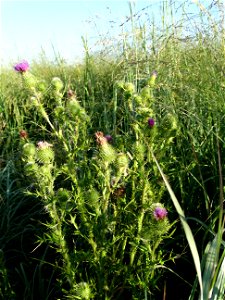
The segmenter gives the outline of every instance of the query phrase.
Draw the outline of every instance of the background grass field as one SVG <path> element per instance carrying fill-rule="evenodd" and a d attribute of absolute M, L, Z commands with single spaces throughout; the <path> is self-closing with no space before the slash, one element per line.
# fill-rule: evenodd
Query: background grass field
<path fill-rule="evenodd" d="M 153 23 L 140 24 L 141 12 L 136 14 L 130 4 L 130 17 L 125 25 L 130 30 L 106 47 L 99 42 L 99 52 L 90 53 L 87 40 L 83 40 L 86 53 L 84 60 L 75 65 L 70 65 L 58 56 L 53 63 L 43 57 L 30 63 L 30 70 L 21 76 L 11 68 L 2 68 L 1 77 L 0 110 L 0 293 L 2 299 L 202 299 L 224 299 L 225 280 L 224 215 L 224 155 L 225 71 L 224 16 L 223 3 L 215 1 L 206 9 L 199 5 L 199 14 L 190 17 L 185 10 L 179 22 L 175 22 L 175 11 L 167 2 L 162 7 L 164 17 L 160 26 Z M 160 221 L 153 216 L 155 207 L 167 208 L 168 215 Z M 41 147 L 36 144 L 41 141 L 47 141 L 51 146 Z M 154 126 L 149 126 L 149 118 L 154 119 Z M 23 129 L 28 136 L 21 134 Z M 183 211 L 176 205 L 177 201 Z"/>

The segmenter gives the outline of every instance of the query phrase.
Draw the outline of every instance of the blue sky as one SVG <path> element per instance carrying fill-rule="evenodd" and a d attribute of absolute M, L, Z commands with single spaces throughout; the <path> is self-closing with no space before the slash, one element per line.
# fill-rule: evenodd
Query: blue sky
<path fill-rule="evenodd" d="M 99 34 L 107 34 L 118 35 L 121 30 L 120 24 L 124 22 L 129 13 L 129 8 L 128 1 L 122 0 L 113 0 L 109 1 L 103 0 L 87 0 L 89 1 L 81 0 L 1 0 L 1 33 L 0 37 L 1 49 L 1 63 L 14 63 L 22 59 L 32 60 L 38 57 L 43 49 L 47 57 L 51 59 L 55 57 L 54 51 L 67 61 L 73 61 L 77 58 L 82 57 L 84 50 L 80 36 L 86 37 L 92 50 L 94 44 L 99 38 Z M 157 19 L 159 16 L 159 0 L 135 0 L 135 11 L 139 11 L 147 7 L 149 15 L 154 14 Z M 177 1 L 181 3 L 185 1 Z M 203 3 L 209 1 L 202 1 Z"/>
<path fill-rule="evenodd" d="M 114 26 L 113 33 L 120 29 L 119 25 L 129 13 L 128 1 L 119 0 L 109 1 L 97 1 L 91 0 L 87 1 L 65 0 L 1 0 L 1 60 L 3 63 L 23 59 L 30 59 L 35 58 L 40 54 L 43 49 L 48 57 L 54 57 L 54 50 L 67 60 L 73 60 L 74 58 L 82 56 L 83 48 L 81 36 L 87 37 L 91 44 L 96 36 L 100 33 L 106 33 L 112 24 Z M 140 9 L 155 1 L 136 1 L 136 8 Z"/>

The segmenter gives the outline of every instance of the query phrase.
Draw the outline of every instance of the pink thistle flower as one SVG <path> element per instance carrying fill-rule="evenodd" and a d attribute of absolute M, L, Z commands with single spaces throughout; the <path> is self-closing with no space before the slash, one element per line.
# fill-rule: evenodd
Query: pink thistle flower
<path fill-rule="evenodd" d="M 151 129 L 155 124 L 155 122 L 153 118 L 149 118 L 148 120 L 148 124 Z"/>
<path fill-rule="evenodd" d="M 162 207 L 156 207 L 154 210 L 153 214 L 154 218 L 158 221 L 158 220 L 162 220 L 166 218 L 168 214 L 168 213 L 166 209 Z"/>
<path fill-rule="evenodd" d="M 23 61 L 19 63 L 14 66 L 15 71 L 20 72 L 18 73 L 22 73 L 26 72 L 29 68 L 29 65 L 27 61 L 25 60 L 23 60 Z"/>
<path fill-rule="evenodd" d="M 105 135 L 105 137 L 108 143 L 112 143 L 112 139 L 113 140 L 111 135 Z"/>
<path fill-rule="evenodd" d="M 154 70 L 152 73 L 152 76 L 156 78 L 158 74 L 158 72 Z"/>
<path fill-rule="evenodd" d="M 47 143 L 49 142 L 43 141 L 39 141 L 37 144 L 38 149 L 44 149 L 52 147 L 54 145 Z"/>

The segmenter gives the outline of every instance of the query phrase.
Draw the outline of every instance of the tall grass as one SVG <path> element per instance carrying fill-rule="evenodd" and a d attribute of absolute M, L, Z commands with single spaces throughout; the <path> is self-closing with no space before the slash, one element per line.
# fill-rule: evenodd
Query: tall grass
<path fill-rule="evenodd" d="M 162 3 L 161 16 L 155 21 L 147 8 L 139 12 L 130 4 L 130 15 L 121 26 L 121 36 L 96 53 L 90 52 L 87 41 L 83 39 L 86 55 L 84 61 L 76 65 L 69 65 L 57 58 L 55 65 L 43 58 L 31 64 L 31 73 L 21 78 L 11 70 L 4 70 L 1 75 L 2 86 L 0 105 L 1 172 L 2 184 L 0 209 L 2 238 L 0 247 L 2 251 L 0 275 L 3 279 L 1 287 L 1 294 L 13 299 L 36 299 L 35 292 L 39 291 L 39 299 L 189 299 L 217 299 L 221 299 L 224 288 L 224 182 L 224 137 L 224 35 L 222 3 L 218 1 L 206 7 L 196 0 L 195 15 L 188 13 L 188 1 L 181 5 L 172 1 Z M 153 217 L 155 207 L 168 209 L 168 217 L 158 220 Z M 16 256 L 18 263 L 13 269 L 9 262 Z M 27 131 L 28 137 L 18 136 L 22 129 Z M 32 72 L 35 82 L 27 80 Z M 19 242 L 21 246 L 17 251 L 14 244 Z M 174 281 L 178 284 L 174 295 Z M 198 281 L 192 278 L 197 272 Z M 51 279 L 49 283 L 45 271 Z M 148 124 L 149 118 L 155 121 Z"/>

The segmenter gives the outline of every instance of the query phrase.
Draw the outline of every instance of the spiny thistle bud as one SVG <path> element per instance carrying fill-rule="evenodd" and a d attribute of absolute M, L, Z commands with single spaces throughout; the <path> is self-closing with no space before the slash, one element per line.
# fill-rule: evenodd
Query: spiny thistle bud
<path fill-rule="evenodd" d="M 30 176 L 36 174 L 38 172 L 38 168 L 39 168 L 37 164 L 34 162 L 27 162 L 29 163 L 25 164 L 24 169 L 25 174 L 28 176 Z"/>
<path fill-rule="evenodd" d="M 116 165 L 118 169 L 119 173 L 124 173 L 124 175 L 127 175 L 127 171 L 129 162 L 127 155 L 123 153 L 119 153 L 117 156 Z"/>
<path fill-rule="evenodd" d="M 63 83 L 59 77 L 54 77 L 51 81 L 51 85 L 54 90 L 58 91 L 58 92 L 62 90 L 63 86 L 64 86 Z"/>
<path fill-rule="evenodd" d="M 157 72 L 155 71 L 154 70 L 151 76 L 147 81 L 147 83 L 150 87 L 154 87 L 155 86 L 155 82 L 157 77 Z"/>
<path fill-rule="evenodd" d="M 25 87 L 33 92 L 36 91 L 37 81 L 36 77 L 30 73 L 26 72 L 22 73 L 23 77 L 22 76 L 24 83 Z"/>
<path fill-rule="evenodd" d="M 141 96 L 140 95 L 136 95 L 135 94 L 134 99 L 136 103 L 136 105 L 141 105 L 143 102 L 143 100 Z"/>
<path fill-rule="evenodd" d="M 23 145 L 22 152 L 22 154 L 25 160 L 28 161 L 33 161 L 35 158 L 36 152 L 36 148 L 34 144 L 32 143 L 25 143 L 27 144 Z"/>
<path fill-rule="evenodd" d="M 136 143 L 134 149 L 135 156 L 137 161 L 141 162 L 144 161 L 146 154 L 146 146 L 142 143 L 138 142 L 140 143 Z"/>
<path fill-rule="evenodd" d="M 124 85 L 126 84 L 122 81 L 117 81 L 116 84 L 118 88 L 124 89 Z"/>
<path fill-rule="evenodd" d="M 51 163 L 54 159 L 54 153 L 52 149 L 50 148 L 54 145 L 47 143 L 49 142 L 43 141 L 41 141 L 37 143 L 37 159 L 41 162 L 46 164 Z"/>
<path fill-rule="evenodd" d="M 69 114 L 73 117 L 78 117 L 82 120 L 88 121 L 89 119 L 89 118 L 84 109 L 79 103 L 77 99 L 76 100 L 76 95 L 74 94 L 67 103 L 67 104 L 66 108 Z"/>
<path fill-rule="evenodd" d="M 90 300 L 92 296 L 91 294 L 91 290 L 89 285 L 87 285 L 89 284 L 85 282 L 82 282 L 78 283 L 75 287 L 75 294 L 77 298 L 78 296 L 78 299 L 86 300 Z"/>
<path fill-rule="evenodd" d="M 93 188 L 94 189 L 89 190 L 86 195 L 87 201 L 87 203 L 92 210 L 94 210 L 97 215 L 100 215 L 101 211 L 100 210 L 100 204 L 99 200 L 100 196 L 97 190 Z"/>
<path fill-rule="evenodd" d="M 105 162 L 109 163 L 115 160 L 116 158 L 116 153 L 114 149 L 110 144 L 106 143 L 102 145 L 100 149 L 100 154 L 102 158 Z"/>
<path fill-rule="evenodd" d="M 47 88 L 46 82 L 43 80 L 41 80 L 37 82 L 37 90 L 41 92 L 45 91 Z"/>
<path fill-rule="evenodd" d="M 103 160 L 108 163 L 109 163 L 115 160 L 116 158 L 116 153 L 113 147 L 108 143 L 106 138 L 105 138 L 103 133 L 100 131 L 99 131 L 95 133 L 96 140 L 97 142 L 100 146 L 100 155 Z"/>
<path fill-rule="evenodd" d="M 69 200 L 71 196 L 70 193 L 71 192 L 63 188 L 60 188 L 57 192 L 57 197 L 60 203 L 61 202 L 65 202 Z"/>
<path fill-rule="evenodd" d="M 39 166 L 38 171 L 38 173 L 42 182 L 43 184 L 44 182 L 44 178 L 48 180 L 51 179 L 52 176 L 51 173 L 53 165 L 51 164 L 45 164 L 41 166 Z"/>
<path fill-rule="evenodd" d="M 79 103 L 75 98 L 73 98 L 67 102 L 67 106 L 66 106 L 69 113 L 74 116 L 79 115 L 82 109 L 82 108 Z"/>
<path fill-rule="evenodd" d="M 124 90 L 132 94 L 133 92 L 134 94 L 135 88 L 133 83 L 132 83 L 125 83 L 124 86 Z"/>
<path fill-rule="evenodd" d="M 147 100 L 152 98 L 152 91 L 150 87 L 148 86 L 147 86 L 143 88 L 142 89 L 140 93 L 140 94 L 143 99 L 143 100 Z"/>

